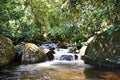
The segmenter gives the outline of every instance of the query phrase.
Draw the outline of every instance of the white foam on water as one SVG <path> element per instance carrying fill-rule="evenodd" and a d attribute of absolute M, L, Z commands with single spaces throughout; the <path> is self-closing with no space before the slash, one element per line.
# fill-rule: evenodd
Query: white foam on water
<path fill-rule="evenodd" d="M 91 67 L 89 65 L 85 64 L 83 60 L 78 60 L 68 61 L 62 60 L 64 61 L 58 60 L 52 60 L 54 61 L 49 61 L 37 64 L 36 63 L 36 67 L 50 67 L 48 68 L 53 67 L 55 67 L 53 68 L 58 67 L 55 65 L 60 65 L 58 66 L 63 65 L 70 65 L 84 67 Z"/>

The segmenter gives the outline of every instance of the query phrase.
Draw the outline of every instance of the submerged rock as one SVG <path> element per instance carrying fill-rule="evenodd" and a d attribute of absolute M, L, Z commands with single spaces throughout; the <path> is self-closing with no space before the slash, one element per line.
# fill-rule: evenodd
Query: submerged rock
<path fill-rule="evenodd" d="M 74 60 L 74 56 L 72 55 L 62 55 L 60 58 L 60 60 L 73 61 Z"/>
<path fill-rule="evenodd" d="M 120 30 L 113 32 L 112 34 L 108 34 L 107 31 L 104 32 L 100 34 L 89 44 L 87 48 L 84 56 L 83 57 L 83 58 L 85 62 L 85 63 L 97 66 L 108 67 L 120 67 Z"/>
<path fill-rule="evenodd" d="M 22 61 L 22 63 L 34 63 L 46 61 L 47 57 L 45 54 L 44 50 L 40 48 L 36 45 L 32 43 L 22 43 L 17 45 L 16 44 L 17 56 L 15 57 L 19 57 L 21 58 L 16 58 L 16 61 L 18 59 Z"/>
<path fill-rule="evenodd" d="M 14 45 L 13 45 L 11 40 L 0 34 L 0 67 L 3 67 L 7 65 L 13 61 L 15 54 L 15 50 Z"/>

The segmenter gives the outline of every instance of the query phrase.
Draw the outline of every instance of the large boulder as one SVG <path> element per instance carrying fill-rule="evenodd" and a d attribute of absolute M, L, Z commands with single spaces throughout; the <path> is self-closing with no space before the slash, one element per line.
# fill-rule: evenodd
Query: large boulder
<path fill-rule="evenodd" d="M 17 45 L 16 46 L 17 55 L 16 56 L 16 61 L 20 61 L 19 60 L 23 63 L 27 63 L 26 64 L 30 63 L 34 63 L 46 61 L 47 57 L 43 49 L 40 48 L 36 45 L 32 43 L 22 43 L 24 42 L 21 43 Z"/>
<path fill-rule="evenodd" d="M 14 45 L 13 45 L 11 40 L 0 34 L 0 67 L 3 67 L 7 65 L 13 61 L 15 54 L 15 50 Z"/>
<path fill-rule="evenodd" d="M 110 67 L 120 67 L 120 30 L 112 32 L 112 34 L 108 34 L 108 31 L 106 31 L 98 35 L 88 46 L 86 50 L 85 54 L 82 58 L 84 59 L 85 63 L 90 64 L 95 66 Z"/>

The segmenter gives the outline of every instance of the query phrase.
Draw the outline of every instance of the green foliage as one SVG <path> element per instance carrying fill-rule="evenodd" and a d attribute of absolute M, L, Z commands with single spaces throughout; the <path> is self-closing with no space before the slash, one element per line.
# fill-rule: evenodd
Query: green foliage
<path fill-rule="evenodd" d="M 116 31 L 120 30 L 120 24 L 116 26 L 114 31 Z"/>
<path fill-rule="evenodd" d="M 119 24 L 116 22 L 120 21 L 115 19 L 111 16 L 118 16 L 116 10 L 117 12 L 119 8 L 116 8 L 115 3 L 116 5 L 116 2 L 111 0 L 112 1 L 105 2 L 107 1 L 98 1 L 100 0 L 95 1 L 95 0 L 90 1 L 84 0 L 86 1 L 73 0 L 75 1 L 69 0 L 65 1 L 59 0 L 59 2 L 56 0 L 51 0 L 47 1 L 43 0 L 40 1 L 36 0 L 32 0 L 34 1 L 29 1 L 32 12 L 34 16 L 34 20 L 37 27 L 38 26 L 42 31 L 42 33 L 49 34 L 51 34 L 56 40 L 58 39 L 64 41 L 75 43 L 79 44 L 80 43 L 83 41 L 85 41 L 87 37 L 88 37 L 101 33 L 101 32 L 106 30 L 110 27 Z M 52 37 L 50 37 L 48 36 L 47 40 Z M 113 15 L 113 10 L 115 13 L 115 15 Z M 23 35 L 25 35 L 24 33 Z M 43 27 L 40 27 L 41 26 Z"/>
<path fill-rule="evenodd" d="M 120 24 L 116 26 L 114 26 L 112 27 L 107 30 L 107 32 L 110 36 L 114 31 L 116 31 L 120 30 Z"/>
<path fill-rule="evenodd" d="M 0 20 L 0 32 L 6 36 L 12 39 L 15 44 L 22 41 L 30 42 L 34 40 L 35 37 L 36 39 L 36 37 L 41 35 L 40 30 L 36 25 L 33 20 L 35 18 L 31 15 L 33 14 L 31 13 L 28 6 L 24 5 L 25 2 L 20 0 L 12 0 L 10 1 L 1 2 L 0 4 L 1 8 L 0 8 L 1 10 L 0 15 L 1 13 Z"/>
<path fill-rule="evenodd" d="M 23 41 L 27 41 L 31 42 L 32 41 L 44 39 L 53 41 L 53 39 L 57 41 L 64 41 L 76 44 L 80 44 L 82 41 L 86 41 L 87 38 L 91 36 L 96 35 L 108 29 L 112 26 L 116 28 L 107 31 L 111 34 L 112 32 L 120 29 L 119 25 L 120 23 L 120 0 L 10 0 L 12 1 L 6 0 L 1 0 L 0 3 L 0 32 L 14 40 L 16 42 Z"/>
<path fill-rule="evenodd" d="M 74 43 L 80 44 L 81 42 L 86 40 L 86 38 L 84 34 L 81 34 L 80 26 L 79 28 L 77 25 L 77 23 L 73 22 L 69 23 L 71 22 L 68 23 L 63 25 L 62 26 L 53 28 L 50 33 L 51 33 L 52 36 L 60 35 L 58 36 L 61 37 L 63 41 L 70 42 L 68 43 L 73 43 L 76 44 Z"/>

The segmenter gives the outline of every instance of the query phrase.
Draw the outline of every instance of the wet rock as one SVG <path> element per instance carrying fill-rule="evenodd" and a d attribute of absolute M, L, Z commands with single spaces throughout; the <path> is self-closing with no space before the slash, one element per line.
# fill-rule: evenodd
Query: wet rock
<path fill-rule="evenodd" d="M 3 67 L 7 65 L 12 62 L 15 56 L 15 50 L 14 45 L 13 45 L 11 40 L 0 34 L 0 67 Z"/>
<path fill-rule="evenodd" d="M 68 49 L 68 53 L 72 53 L 76 51 L 75 50 L 73 47 L 69 47 Z"/>
<path fill-rule="evenodd" d="M 33 63 L 46 61 L 47 57 L 45 54 L 44 50 L 40 48 L 36 45 L 32 43 L 21 43 L 17 45 L 16 44 L 17 56 L 17 57 L 21 57 L 18 59 L 21 60 L 22 63 Z"/>
<path fill-rule="evenodd" d="M 60 58 L 60 60 L 73 61 L 74 59 L 75 58 L 71 55 L 62 55 Z"/>
<path fill-rule="evenodd" d="M 79 54 L 80 50 L 81 47 L 79 46 L 75 47 L 77 48 L 72 47 L 68 47 L 68 53 L 70 53 Z"/>
<path fill-rule="evenodd" d="M 104 32 L 98 35 L 88 46 L 86 50 L 85 54 L 82 58 L 84 59 L 85 63 L 97 66 L 108 67 L 120 67 L 120 30 L 116 31 L 111 34 L 108 34 L 107 31 Z"/>
<path fill-rule="evenodd" d="M 78 55 L 74 55 L 76 61 L 78 59 Z"/>
<path fill-rule="evenodd" d="M 54 59 L 54 55 L 52 55 L 56 53 L 52 50 L 51 50 L 46 53 L 46 54 L 48 58 L 48 60 L 53 60 Z"/>
<path fill-rule="evenodd" d="M 59 49 L 60 48 L 67 49 L 68 47 L 66 43 L 62 42 L 58 44 Z"/>
<path fill-rule="evenodd" d="M 78 50 L 81 49 L 82 45 L 78 45 L 77 48 Z"/>
<path fill-rule="evenodd" d="M 15 46 L 16 52 L 16 53 L 15 57 L 14 62 L 21 63 L 22 59 L 22 54 L 24 54 L 24 48 L 25 42 L 22 42 L 20 43 Z"/>

